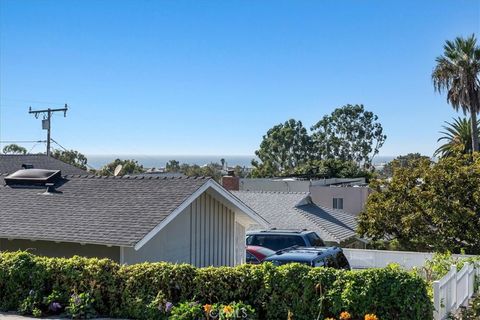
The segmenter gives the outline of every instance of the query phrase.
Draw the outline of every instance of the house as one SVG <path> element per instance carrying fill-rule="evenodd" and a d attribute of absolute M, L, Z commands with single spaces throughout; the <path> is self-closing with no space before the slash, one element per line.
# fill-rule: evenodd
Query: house
<path fill-rule="evenodd" d="M 129 264 L 150 261 L 167 261 L 175 263 L 188 263 L 201 267 L 206 266 L 235 265 L 245 261 L 245 230 L 252 224 L 266 225 L 266 221 L 253 210 L 213 180 L 208 178 L 167 178 L 138 176 L 104 177 L 88 175 L 64 175 L 57 170 L 26 169 L 7 175 L 0 175 L 0 250 L 28 250 L 40 255 L 69 257 L 75 255 L 110 258 L 121 263 Z"/>
<path fill-rule="evenodd" d="M 364 209 L 368 196 L 371 191 L 367 186 L 365 178 L 335 178 L 312 180 L 293 178 L 244 178 L 239 180 L 239 190 L 248 191 L 268 191 L 291 192 L 309 192 L 314 203 L 326 208 L 339 209 L 355 215 L 357 215 Z"/>
<path fill-rule="evenodd" d="M 60 170 L 62 174 L 71 175 L 82 175 L 87 174 L 87 171 L 81 169 L 57 159 L 46 155 L 47 154 L 37 154 L 15 155 L 6 155 L 0 154 L 0 174 L 11 173 L 15 172 L 23 168 L 35 168 L 53 170 Z"/>
<path fill-rule="evenodd" d="M 312 201 L 309 193 L 281 192 L 257 191 L 231 191 L 235 196 L 254 210 L 267 221 L 269 228 L 286 229 L 291 229 L 315 231 L 327 245 L 333 245 L 345 247 L 355 247 L 360 248 L 364 247 L 364 241 L 358 238 L 356 232 L 357 222 L 355 216 L 343 211 L 331 209 L 319 206 Z M 249 228 L 250 230 L 261 229 L 261 225 L 254 225 Z"/>
<path fill-rule="evenodd" d="M 310 185 L 310 193 L 313 201 L 319 205 L 322 206 L 334 209 L 338 209 L 357 215 L 362 212 L 365 207 L 368 197 L 372 190 L 366 185 L 347 185 L 342 184 L 338 185 L 331 185 L 327 186 L 323 185 Z"/>

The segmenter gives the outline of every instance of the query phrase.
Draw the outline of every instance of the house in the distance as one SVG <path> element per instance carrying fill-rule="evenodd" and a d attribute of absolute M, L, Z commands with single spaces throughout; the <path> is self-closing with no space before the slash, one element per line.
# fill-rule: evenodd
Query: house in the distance
<path fill-rule="evenodd" d="M 313 202 L 309 192 L 254 191 L 238 190 L 240 181 L 238 177 L 230 176 L 226 176 L 222 178 L 222 185 L 231 191 L 234 195 L 264 218 L 268 223 L 268 228 L 301 230 L 304 229 L 316 232 L 327 245 L 334 245 L 346 247 L 364 248 L 365 242 L 357 236 L 356 231 L 357 223 L 355 215 L 348 213 L 344 211 L 320 206 Z M 249 230 L 262 229 L 260 225 L 252 225 Z"/>
<path fill-rule="evenodd" d="M 137 263 L 147 261 L 167 261 L 175 263 L 188 263 L 198 266 L 231 266 L 245 261 L 245 230 L 252 224 L 266 225 L 265 221 L 253 210 L 213 180 L 204 178 L 114 177 L 102 177 L 87 175 L 64 175 L 58 170 L 24 169 L 9 175 L 0 175 L 0 250 L 27 250 L 40 255 L 69 257 L 75 255 L 110 258 L 121 263 Z"/>
<path fill-rule="evenodd" d="M 13 155 L 7 154 L 9 155 L 0 154 L 0 174 L 7 174 L 15 172 L 21 169 L 30 168 L 44 169 L 53 170 L 59 170 L 65 175 L 82 175 L 87 174 L 87 171 L 81 169 L 45 154 L 39 154 Z"/>

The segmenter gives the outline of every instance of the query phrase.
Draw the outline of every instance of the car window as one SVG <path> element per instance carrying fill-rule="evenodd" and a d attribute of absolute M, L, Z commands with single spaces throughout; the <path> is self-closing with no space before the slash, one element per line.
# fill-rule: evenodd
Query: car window
<path fill-rule="evenodd" d="M 314 267 L 324 267 L 325 265 L 325 261 L 324 263 L 323 259 L 318 260 L 314 261 Z"/>
<path fill-rule="evenodd" d="M 248 252 L 246 252 L 246 263 L 255 264 L 259 264 L 260 262 L 254 255 Z"/>
<path fill-rule="evenodd" d="M 344 252 L 339 252 L 336 257 L 337 261 L 338 264 L 340 268 L 345 269 L 350 269 L 350 267 L 349 263 L 347 259 L 343 253 Z"/>
<path fill-rule="evenodd" d="M 263 235 L 256 235 L 252 236 L 250 243 L 247 242 L 248 245 L 253 245 L 265 247 L 276 251 L 297 245 L 298 246 L 306 246 L 305 242 L 301 236 L 291 235 L 261 234 Z"/>
<path fill-rule="evenodd" d="M 311 246 L 325 246 L 324 242 L 323 241 L 315 232 L 310 232 L 312 233 L 307 234 L 307 238 L 309 241 Z"/>
<path fill-rule="evenodd" d="M 325 264 L 327 267 L 336 268 L 337 268 L 337 266 L 333 257 L 334 256 L 328 255 L 330 256 L 325 257 Z"/>
<path fill-rule="evenodd" d="M 250 235 L 246 237 L 246 245 L 252 245 L 253 238 L 254 237 Z"/>

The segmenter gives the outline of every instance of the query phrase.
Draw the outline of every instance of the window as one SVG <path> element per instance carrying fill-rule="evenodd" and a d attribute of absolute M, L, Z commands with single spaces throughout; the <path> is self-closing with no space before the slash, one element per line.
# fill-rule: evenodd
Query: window
<path fill-rule="evenodd" d="M 336 209 L 343 209 L 343 198 L 333 198 L 333 208 Z"/>
<path fill-rule="evenodd" d="M 246 263 L 253 264 L 259 264 L 260 262 L 255 256 L 248 252 L 246 252 Z"/>
<path fill-rule="evenodd" d="M 348 261 L 344 254 L 341 252 L 339 252 L 336 257 L 337 261 L 338 264 L 340 268 L 345 269 L 350 269 L 350 266 Z"/>
<path fill-rule="evenodd" d="M 274 235 L 255 235 L 247 239 L 247 245 L 253 245 L 265 247 L 276 251 L 297 245 L 298 246 L 305 246 L 305 242 L 301 236 L 287 235 Z"/>
<path fill-rule="evenodd" d="M 324 242 L 322 240 L 315 232 L 312 232 L 306 235 L 308 239 L 311 246 L 325 246 Z"/>
<path fill-rule="evenodd" d="M 327 267 L 336 268 L 337 266 L 333 257 L 334 256 L 328 255 L 330 256 L 325 257 L 325 263 Z"/>

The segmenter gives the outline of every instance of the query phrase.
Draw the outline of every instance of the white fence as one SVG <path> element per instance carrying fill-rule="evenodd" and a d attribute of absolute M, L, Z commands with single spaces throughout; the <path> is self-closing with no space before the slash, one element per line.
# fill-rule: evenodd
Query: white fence
<path fill-rule="evenodd" d="M 414 267 L 421 267 L 425 265 L 426 260 L 433 258 L 433 253 L 412 252 L 402 251 L 372 250 L 342 248 L 348 260 L 352 269 L 378 268 L 385 267 L 389 264 L 394 263 L 398 264 L 406 269 L 411 269 Z M 454 258 L 462 258 L 473 257 L 467 255 L 453 255 Z"/>
<path fill-rule="evenodd" d="M 433 283 L 434 305 L 434 320 L 441 320 L 446 319 L 449 313 L 454 312 L 461 306 L 467 303 L 474 293 L 475 276 L 480 277 L 480 267 L 475 268 L 474 264 L 470 264 L 466 263 L 461 270 L 457 272 L 456 266 L 452 264 L 450 271 L 441 279 Z"/>

